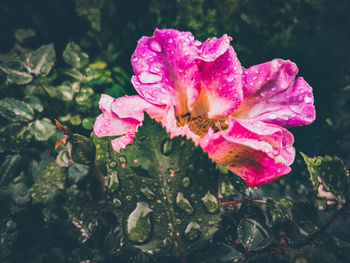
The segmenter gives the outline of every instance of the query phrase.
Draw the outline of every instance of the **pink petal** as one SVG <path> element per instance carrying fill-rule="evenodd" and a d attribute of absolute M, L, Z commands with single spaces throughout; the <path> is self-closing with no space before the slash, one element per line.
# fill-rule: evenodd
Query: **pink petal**
<path fill-rule="evenodd" d="M 295 154 L 294 148 L 292 147 L 293 137 L 287 130 L 278 126 L 257 121 L 240 120 L 229 118 L 229 129 L 215 133 L 211 128 L 207 135 L 201 139 L 200 144 L 204 151 L 207 151 L 210 157 L 220 165 L 226 166 L 232 171 L 244 179 L 252 187 L 270 182 L 280 176 L 290 172 L 289 165 L 293 162 Z"/>
<path fill-rule="evenodd" d="M 210 39 L 203 43 L 203 54 L 198 62 L 199 74 L 201 82 L 201 88 L 206 97 L 206 100 L 197 102 L 197 104 L 204 104 L 207 103 L 207 108 L 205 113 L 208 113 L 208 117 L 211 118 L 226 116 L 234 111 L 241 103 L 243 98 L 242 83 L 241 79 L 242 71 L 241 65 L 234 50 L 229 44 L 231 38 L 226 35 L 219 39 L 214 38 Z M 197 106 L 193 107 L 195 112 Z M 202 115 L 201 111 L 198 115 Z"/>
<path fill-rule="evenodd" d="M 118 153 L 120 152 L 120 150 L 125 148 L 128 144 L 132 144 L 135 134 L 126 134 L 126 135 L 119 137 L 113 140 L 112 141 L 111 143 L 114 150 L 115 151 Z"/>
<path fill-rule="evenodd" d="M 182 32 L 171 29 L 165 29 L 163 30 L 155 30 L 153 37 L 144 37 L 140 39 L 131 60 L 135 75 L 132 78 L 132 83 L 139 94 L 146 100 L 151 103 L 159 105 L 176 105 L 176 111 L 181 113 L 186 111 L 187 102 L 185 98 L 189 95 L 188 101 L 194 101 L 199 94 L 198 79 L 196 66 L 194 61 L 197 56 L 198 51 L 195 43 L 194 38 L 190 32 Z"/>
<path fill-rule="evenodd" d="M 243 75 L 243 83 L 244 99 L 252 95 L 257 94 L 267 98 L 272 96 L 287 89 L 293 82 L 298 71 L 297 65 L 289 60 L 285 61 L 281 59 L 274 59 L 272 61 L 257 65 L 251 67 L 244 70 Z"/>
<path fill-rule="evenodd" d="M 142 122 L 144 118 L 144 112 L 146 112 L 150 117 L 155 119 L 160 118 L 164 115 L 165 110 L 164 106 L 155 105 L 148 102 L 138 95 L 132 96 L 125 96 L 117 98 L 113 101 L 111 108 L 113 112 L 120 118 L 132 118 Z"/>
<path fill-rule="evenodd" d="M 190 130 L 187 124 L 183 126 L 179 127 L 176 125 L 175 112 L 174 107 L 170 105 L 167 109 L 167 113 L 166 113 L 164 118 L 161 121 L 162 125 L 166 128 L 167 132 L 170 133 L 170 137 L 172 138 L 178 136 L 184 136 L 188 138 L 188 139 L 192 139 L 196 145 L 198 145 L 200 141 L 201 138 Z"/>
<path fill-rule="evenodd" d="M 282 92 L 273 95 L 269 97 L 265 97 L 260 94 L 254 95 L 244 100 L 242 104 L 233 115 L 240 118 L 261 120 L 262 121 L 275 124 L 286 127 L 290 127 L 311 124 L 316 118 L 312 89 L 302 77 L 298 77 L 294 84 Z"/>
<path fill-rule="evenodd" d="M 100 108 L 103 113 L 98 116 L 95 122 L 94 127 L 94 132 L 98 137 L 109 136 L 113 136 L 122 135 L 128 133 L 133 133 L 136 129 L 140 122 L 138 120 L 131 118 L 124 118 L 122 119 L 112 112 L 112 105 L 115 100 L 114 98 L 106 94 L 102 94 L 99 103 Z"/>

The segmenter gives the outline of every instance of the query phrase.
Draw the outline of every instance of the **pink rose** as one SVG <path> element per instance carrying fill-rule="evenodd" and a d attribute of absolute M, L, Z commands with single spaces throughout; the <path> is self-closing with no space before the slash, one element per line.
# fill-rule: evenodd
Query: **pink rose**
<path fill-rule="evenodd" d="M 100 137 L 122 135 L 111 142 L 116 153 L 132 142 L 138 126 L 142 124 L 144 112 L 163 124 L 172 137 L 180 135 L 186 136 L 202 147 L 217 164 L 226 167 L 244 179 L 250 187 L 262 185 L 290 172 L 290 165 L 294 162 L 295 152 L 293 135 L 285 128 L 309 124 L 315 120 L 312 89 L 302 77 L 295 78 L 299 68 L 289 60 L 276 59 L 243 70 L 234 50 L 230 44 L 231 38 L 225 35 L 220 38 L 211 38 L 203 43 L 195 39 L 190 32 L 181 32 L 173 29 L 155 30 L 153 37 L 141 37 L 131 59 L 135 75 L 130 79 L 139 95 L 121 97 L 116 99 L 103 94 L 98 105 L 103 113 L 97 118 L 94 127 L 95 134 Z"/>

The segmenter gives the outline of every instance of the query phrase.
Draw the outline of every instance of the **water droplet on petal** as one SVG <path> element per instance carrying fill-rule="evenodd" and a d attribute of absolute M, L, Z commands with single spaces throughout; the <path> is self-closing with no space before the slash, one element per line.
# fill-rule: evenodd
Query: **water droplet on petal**
<path fill-rule="evenodd" d="M 190 186 L 190 181 L 189 177 L 184 177 L 182 181 L 184 187 L 186 188 Z"/>
<path fill-rule="evenodd" d="M 191 221 L 187 226 L 185 230 L 185 236 L 189 241 L 193 241 L 197 239 L 200 236 L 201 232 L 200 225 L 198 223 L 194 222 Z"/>
<path fill-rule="evenodd" d="M 165 156 L 169 155 L 172 149 L 172 141 L 168 139 L 164 141 L 163 142 L 161 148 L 161 150 L 162 154 L 167 155 Z"/>
<path fill-rule="evenodd" d="M 192 214 L 194 211 L 194 209 L 188 199 L 184 197 L 183 193 L 179 192 L 178 193 L 176 199 L 176 205 L 182 210 L 188 214 Z"/>
<path fill-rule="evenodd" d="M 232 82 L 233 81 L 235 77 L 234 74 L 229 74 L 231 75 L 228 75 L 226 79 L 228 82 Z"/>
<path fill-rule="evenodd" d="M 148 186 L 144 186 L 146 187 L 142 187 L 140 190 L 140 191 L 144 196 L 147 200 L 154 200 L 155 194 Z"/>
<path fill-rule="evenodd" d="M 270 115 L 269 113 L 268 118 L 272 120 L 277 118 L 277 115 L 273 113 L 271 114 Z"/>
<path fill-rule="evenodd" d="M 312 100 L 312 96 L 305 96 L 304 101 L 306 103 L 311 103 L 313 99 Z"/>
<path fill-rule="evenodd" d="M 215 213 L 219 211 L 219 203 L 216 197 L 208 191 L 205 195 L 204 197 L 203 195 L 202 201 L 206 209 L 209 213 Z"/>
<path fill-rule="evenodd" d="M 141 72 L 138 76 L 139 80 L 143 83 L 145 84 L 149 84 L 158 82 L 162 80 L 162 76 L 148 72 L 144 71 L 146 72 Z"/>
<path fill-rule="evenodd" d="M 159 53 L 160 52 L 162 51 L 161 45 L 155 40 L 152 40 L 150 44 L 150 48 L 154 51 Z"/>
<path fill-rule="evenodd" d="M 127 235 L 130 240 L 136 243 L 144 243 L 151 237 L 152 227 L 151 217 L 153 210 L 149 208 L 148 204 L 144 202 L 137 202 L 136 208 L 135 209 L 129 216 L 127 220 Z"/>
<path fill-rule="evenodd" d="M 136 56 L 132 58 L 132 61 L 136 62 L 138 59 L 138 57 Z"/>

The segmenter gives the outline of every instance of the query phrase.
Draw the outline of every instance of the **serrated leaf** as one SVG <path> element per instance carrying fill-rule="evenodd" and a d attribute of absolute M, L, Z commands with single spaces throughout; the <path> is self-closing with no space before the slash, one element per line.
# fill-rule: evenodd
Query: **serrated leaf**
<path fill-rule="evenodd" d="M 80 69 L 88 64 L 89 60 L 89 56 L 86 53 L 82 52 L 81 48 L 75 43 L 73 42 L 69 42 L 66 47 L 63 53 L 63 57 L 66 63 L 76 68 Z"/>
<path fill-rule="evenodd" d="M 48 118 L 42 118 L 44 119 L 34 121 L 34 122 L 29 125 L 29 130 L 34 136 L 36 140 L 41 141 L 46 141 L 52 136 L 56 133 L 56 128 Z"/>
<path fill-rule="evenodd" d="M 55 51 L 52 43 L 47 45 L 44 45 L 39 48 L 30 54 L 27 59 L 27 63 L 31 70 L 31 72 L 37 76 L 44 77 L 48 75 L 53 67 L 55 63 Z"/>
<path fill-rule="evenodd" d="M 12 181 L 15 176 L 16 178 L 18 170 L 21 166 L 22 157 L 20 155 L 16 154 L 17 155 L 10 155 L 6 156 L 2 163 L 0 167 L 0 186 L 2 186 L 6 185 Z"/>
<path fill-rule="evenodd" d="M 293 206 L 293 202 L 287 198 L 281 197 L 282 198 L 274 199 L 268 199 L 267 202 L 267 212 L 269 220 L 271 224 L 283 224 L 293 220 L 292 211 Z"/>
<path fill-rule="evenodd" d="M 0 152 L 9 151 L 17 151 L 20 149 L 24 148 L 30 141 L 32 137 L 32 135 L 29 131 L 27 126 L 20 123 L 12 123 L 4 127 L 0 128 Z"/>
<path fill-rule="evenodd" d="M 238 235 L 238 239 L 242 244 L 246 250 L 251 251 L 257 251 L 262 249 L 266 247 L 270 244 L 272 240 L 269 233 L 260 223 L 253 219 L 249 218 L 244 218 L 239 222 L 237 230 Z"/>
<path fill-rule="evenodd" d="M 142 250 L 148 253 L 153 253 L 161 255 L 178 255 L 180 250 L 184 254 L 188 254 L 191 250 L 202 246 L 213 235 L 220 219 L 219 204 L 216 198 L 218 186 L 218 172 L 212 162 L 200 147 L 196 147 L 192 141 L 180 136 L 170 140 L 169 135 L 162 126 L 146 115 L 142 126 L 137 133 L 133 144 L 129 145 L 118 154 L 110 154 L 110 165 L 113 160 L 116 164 L 113 175 L 118 177 L 119 187 L 109 194 L 111 200 L 119 200 L 117 216 L 129 241 Z M 204 202 L 209 201 L 216 204 L 217 209 L 208 211 L 208 207 Z M 211 198 L 204 198 L 209 194 Z M 99 151 L 97 146 L 97 156 Z"/>
<path fill-rule="evenodd" d="M 42 160 L 38 166 L 34 174 L 34 183 L 31 189 L 31 195 L 34 203 L 39 203 L 47 201 L 50 197 L 55 195 L 59 189 L 64 189 L 65 181 L 66 177 L 65 168 L 61 167 L 54 161 L 46 160 Z"/>
<path fill-rule="evenodd" d="M 9 61 L 0 66 L 0 69 L 6 73 L 7 75 L 7 80 L 11 83 L 21 85 L 30 83 L 33 79 L 33 75 L 29 72 L 27 68 L 23 62 L 15 60 L 16 61 Z"/>
<path fill-rule="evenodd" d="M 31 121 L 34 117 L 34 112 L 31 106 L 23 101 L 12 98 L 5 98 L 0 101 L 0 115 L 4 118 L 12 122 L 27 122 Z"/>
<path fill-rule="evenodd" d="M 329 156 L 327 155 L 323 157 L 319 156 L 317 157 L 311 158 L 302 153 L 301 154 L 304 159 L 310 173 L 311 177 L 310 179 L 314 187 L 314 190 L 318 190 L 318 195 L 319 197 L 328 199 L 326 193 L 329 192 L 336 197 L 340 204 L 345 202 L 346 197 L 345 195 L 349 187 L 349 171 L 342 160 L 336 156 Z M 323 185 L 321 187 L 322 189 L 320 189 L 319 185 Z M 319 192 L 322 190 L 322 193 Z"/>

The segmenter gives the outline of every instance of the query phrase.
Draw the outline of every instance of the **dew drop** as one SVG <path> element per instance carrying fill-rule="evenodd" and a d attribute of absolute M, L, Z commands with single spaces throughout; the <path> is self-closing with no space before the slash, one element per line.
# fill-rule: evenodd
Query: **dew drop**
<path fill-rule="evenodd" d="M 144 71 L 146 72 L 141 72 L 138 76 L 139 80 L 143 83 L 145 84 L 149 84 L 158 82 L 162 80 L 162 76 L 148 72 Z"/>
<path fill-rule="evenodd" d="M 127 162 L 126 156 L 124 155 L 120 155 L 118 158 L 120 163 L 122 164 L 126 164 Z"/>
<path fill-rule="evenodd" d="M 190 186 L 190 178 L 188 177 L 184 177 L 182 181 L 184 187 L 186 188 Z"/>
<path fill-rule="evenodd" d="M 132 196 L 131 195 L 127 195 L 125 198 L 127 199 L 125 200 L 131 201 L 132 200 Z"/>
<path fill-rule="evenodd" d="M 306 103 L 311 103 L 312 101 L 312 97 L 308 96 L 305 96 L 304 101 Z"/>
<path fill-rule="evenodd" d="M 117 165 L 118 164 L 114 161 L 111 161 L 109 164 L 110 169 L 111 168 L 115 168 Z"/>
<path fill-rule="evenodd" d="M 209 213 L 215 213 L 219 211 L 219 203 L 216 197 L 208 191 L 204 196 L 203 195 L 202 201 L 206 209 Z"/>
<path fill-rule="evenodd" d="M 167 139 L 168 140 L 163 141 L 162 145 L 161 146 L 161 150 L 162 154 L 167 155 L 165 156 L 169 155 L 172 149 L 172 141 Z"/>
<path fill-rule="evenodd" d="M 117 199 L 119 198 L 114 198 L 112 202 L 113 202 L 114 206 L 118 208 L 121 207 L 122 203 L 121 200 Z"/>
<path fill-rule="evenodd" d="M 148 204 L 144 202 L 137 202 L 136 208 L 135 209 L 129 216 L 127 220 L 127 235 L 130 240 L 136 243 L 144 243 L 151 237 L 152 227 L 151 217 L 153 210 L 149 208 Z"/>
<path fill-rule="evenodd" d="M 182 224 L 182 220 L 178 218 L 177 217 L 175 221 L 176 225 L 181 225 Z"/>
<path fill-rule="evenodd" d="M 219 192 L 219 196 L 221 195 L 222 197 L 227 198 L 228 198 L 234 195 L 234 192 L 232 184 L 227 184 L 229 183 L 223 181 L 220 183 Z"/>
<path fill-rule="evenodd" d="M 162 51 L 162 47 L 161 46 L 156 40 L 152 40 L 150 44 L 150 48 L 154 51 L 160 53 Z"/>
<path fill-rule="evenodd" d="M 277 115 L 272 113 L 273 114 L 269 114 L 268 117 L 268 118 L 272 120 L 277 118 Z"/>
<path fill-rule="evenodd" d="M 176 205 L 182 210 L 188 214 L 192 214 L 194 211 L 194 209 L 188 199 L 184 197 L 183 193 L 179 192 L 178 193 L 176 199 Z"/>
<path fill-rule="evenodd" d="M 193 171 L 194 169 L 194 165 L 193 164 L 189 164 L 188 168 L 189 168 L 190 171 Z"/>
<path fill-rule="evenodd" d="M 187 226 L 185 230 L 185 236 L 189 241 L 193 241 L 197 239 L 200 236 L 201 232 L 200 225 L 198 223 L 194 222 L 191 221 Z"/>
<path fill-rule="evenodd" d="M 232 82 L 233 81 L 235 77 L 234 74 L 229 74 L 231 75 L 228 75 L 226 79 L 228 82 Z"/>
<path fill-rule="evenodd" d="M 140 191 L 147 200 L 154 200 L 155 196 L 155 193 L 147 186 L 143 187 L 140 190 Z"/>

